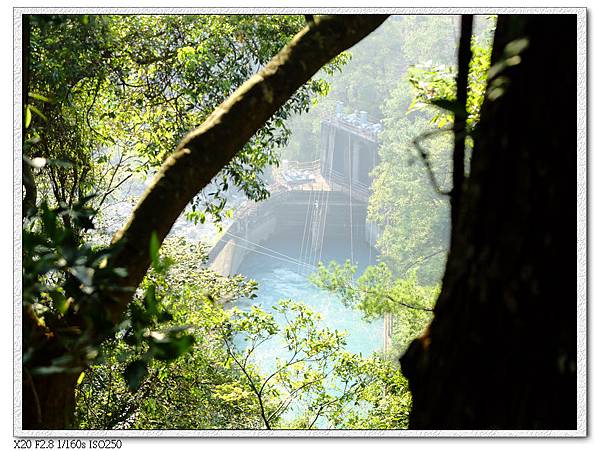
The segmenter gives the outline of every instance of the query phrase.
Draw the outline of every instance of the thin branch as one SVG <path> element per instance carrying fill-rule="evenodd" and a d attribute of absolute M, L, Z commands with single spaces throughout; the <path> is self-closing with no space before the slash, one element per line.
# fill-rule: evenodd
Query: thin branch
<path fill-rule="evenodd" d="M 418 150 L 418 154 L 422 161 L 425 167 L 432 186 L 436 192 L 441 195 L 447 195 L 445 196 L 452 194 L 448 191 L 443 191 L 440 186 L 434 173 L 432 168 L 428 153 L 421 144 L 421 142 L 430 137 L 436 135 L 452 131 L 451 129 L 442 129 L 423 133 L 418 136 L 413 140 L 413 144 L 416 148 Z"/>
<path fill-rule="evenodd" d="M 96 209 L 99 209 L 101 205 L 105 202 L 106 198 L 116 190 L 124 183 L 128 180 L 133 176 L 133 174 L 129 174 L 120 181 L 111 189 L 105 192 L 102 198 L 98 204 Z"/>
<path fill-rule="evenodd" d="M 285 369 L 289 367 L 293 364 L 295 364 L 304 360 L 293 361 L 293 360 L 296 356 L 298 353 L 297 350 L 289 361 L 266 378 L 261 387 L 259 391 L 262 394 L 263 391 L 269 381 L 278 374 L 279 374 Z"/>
<path fill-rule="evenodd" d="M 308 429 L 311 429 L 316 422 L 319 417 L 324 409 L 334 403 L 342 400 L 343 398 L 348 396 L 352 392 L 348 390 L 348 383 L 347 379 L 344 383 L 344 387 L 341 395 L 325 403 L 321 404 L 314 419 L 309 425 Z M 359 384 L 357 380 L 350 388 L 351 389 Z"/>
<path fill-rule="evenodd" d="M 472 56 L 471 49 L 471 40 L 473 21 L 473 15 L 461 15 L 461 33 L 458 54 L 457 95 L 457 113 L 455 114 L 454 127 L 455 132 L 454 141 L 453 166 L 453 185 L 451 193 L 451 209 L 452 224 L 456 224 L 457 215 L 465 177 L 464 169 L 465 149 L 465 134 L 460 132 L 461 129 L 466 130 L 467 111 L 466 110 L 468 90 L 468 86 L 469 64 Z"/>
<path fill-rule="evenodd" d="M 85 119 L 86 123 L 90 129 L 104 140 L 110 140 L 110 139 L 98 131 L 91 125 L 90 120 L 90 113 L 92 109 L 96 102 L 98 94 L 100 90 L 100 86 L 103 79 L 99 77 L 97 81 L 95 90 L 94 95 L 90 104 L 85 113 Z"/>
<path fill-rule="evenodd" d="M 403 274 L 406 274 L 407 271 L 414 266 L 418 264 L 422 263 L 430 258 L 431 258 L 442 253 L 447 252 L 447 250 L 445 249 L 441 249 L 428 255 L 415 260 L 403 269 Z"/>
<path fill-rule="evenodd" d="M 355 293 L 359 293 L 370 294 L 378 296 L 382 296 L 396 304 L 403 306 L 403 307 L 415 310 L 434 312 L 434 308 L 423 307 L 409 304 L 399 300 L 390 295 L 386 293 L 382 293 L 366 288 L 358 288 L 349 282 L 343 285 L 345 289 L 351 291 Z M 432 256 L 436 254 L 430 255 Z"/>
<path fill-rule="evenodd" d="M 291 403 L 295 398 L 296 394 L 301 390 L 310 385 L 312 385 L 325 379 L 334 371 L 330 369 L 330 371 L 320 378 L 312 380 L 302 385 L 291 391 L 285 401 L 280 404 L 272 413 L 269 417 L 269 421 L 273 416 L 280 414 L 279 413 L 284 411 Z"/>
<path fill-rule="evenodd" d="M 325 407 L 325 404 L 324 404 L 320 406 L 312 422 L 309 424 L 308 429 L 312 429 L 312 428 L 316 422 L 320 415 L 322 411 Z"/>
<path fill-rule="evenodd" d="M 399 300 L 386 293 L 383 296 L 394 303 L 410 309 L 424 311 L 433 312 L 434 310 L 433 308 L 423 307 L 412 305 Z M 372 290 L 364 289 L 366 290 L 359 290 L 366 293 L 376 295 L 381 295 L 383 294 Z"/>
<path fill-rule="evenodd" d="M 271 429 L 269 421 L 269 418 L 267 418 L 264 406 L 262 400 L 261 393 L 257 389 L 252 378 L 249 374 L 244 366 L 239 362 L 231 348 L 227 339 L 223 339 L 227 348 L 228 353 L 242 371 L 247 379 L 251 387 L 255 394 L 256 394 L 260 409 L 263 420 L 267 429 Z"/>

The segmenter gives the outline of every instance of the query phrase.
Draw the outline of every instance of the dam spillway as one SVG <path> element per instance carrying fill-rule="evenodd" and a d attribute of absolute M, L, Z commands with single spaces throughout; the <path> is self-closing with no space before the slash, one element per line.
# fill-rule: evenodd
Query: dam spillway
<path fill-rule="evenodd" d="M 351 201 L 344 192 L 328 192 L 305 190 L 275 193 L 267 200 L 253 205 L 243 211 L 241 217 L 226 228 L 221 237 L 209 253 L 209 261 L 212 269 L 224 275 L 239 273 L 245 259 L 251 254 L 256 255 L 266 254 L 283 263 L 297 262 L 299 273 L 314 269 L 319 261 L 337 260 L 342 262 L 348 259 L 362 267 L 375 262 L 376 252 L 369 240 L 374 227 L 366 222 L 367 204 L 360 201 Z"/>

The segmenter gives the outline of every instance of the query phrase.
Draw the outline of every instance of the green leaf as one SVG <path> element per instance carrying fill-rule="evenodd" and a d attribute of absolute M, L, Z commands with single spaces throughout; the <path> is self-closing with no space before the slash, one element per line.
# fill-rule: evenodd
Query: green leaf
<path fill-rule="evenodd" d="M 126 380 L 128 387 L 130 391 L 134 392 L 138 390 L 144 378 L 148 373 L 147 363 L 142 360 L 135 360 L 128 365 L 124 371 L 124 376 Z"/>
<path fill-rule="evenodd" d="M 152 349 L 153 349 L 154 357 L 158 360 L 166 361 L 175 359 L 190 350 L 194 343 L 194 337 L 191 335 L 185 335 L 177 337 L 153 338 Z"/>
<path fill-rule="evenodd" d="M 40 100 L 44 102 L 52 102 L 51 99 L 38 93 L 33 92 L 29 92 L 29 97 L 34 98 Z"/>
<path fill-rule="evenodd" d="M 30 373 L 33 375 L 46 375 L 57 374 L 66 372 L 66 369 L 64 367 L 56 365 L 49 365 L 51 366 L 42 367 L 38 367 L 31 370 Z"/>
<path fill-rule="evenodd" d="M 32 105 L 28 105 L 28 107 L 31 111 L 35 113 L 39 116 L 45 121 L 47 122 L 48 119 L 47 118 L 38 108 Z"/>
<path fill-rule="evenodd" d="M 93 286 L 93 278 L 95 271 L 93 268 L 85 267 L 86 266 L 77 265 L 69 268 L 69 272 L 82 282 L 86 286 Z"/>
<path fill-rule="evenodd" d="M 50 293 L 50 297 L 52 298 L 54 306 L 60 313 L 64 315 L 68 309 L 69 308 L 69 304 L 64 294 L 57 291 L 54 291 Z"/>
<path fill-rule="evenodd" d="M 507 58 L 517 55 L 521 54 L 524 50 L 528 48 L 529 44 L 529 38 L 520 38 L 510 42 L 505 46 L 504 53 Z"/>
<path fill-rule="evenodd" d="M 32 116 L 31 111 L 28 104 L 25 108 L 25 128 L 29 128 L 31 122 Z"/>
<path fill-rule="evenodd" d="M 149 245 L 150 247 L 150 254 L 152 265 L 154 269 L 158 270 L 160 265 L 159 254 L 159 250 L 160 246 L 156 231 L 153 231 L 151 236 Z"/>
<path fill-rule="evenodd" d="M 156 288 L 154 285 L 150 285 L 146 290 L 145 297 L 145 301 L 147 310 L 149 314 L 154 315 L 158 313 L 156 297 Z"/>
<path fill-rule="evenodd" d="M 114 268 L 113 271 L 114 274 L 119 277 L 126 277 L 128 273 L 126 268 L 118 267 L 119 268 Z"/>

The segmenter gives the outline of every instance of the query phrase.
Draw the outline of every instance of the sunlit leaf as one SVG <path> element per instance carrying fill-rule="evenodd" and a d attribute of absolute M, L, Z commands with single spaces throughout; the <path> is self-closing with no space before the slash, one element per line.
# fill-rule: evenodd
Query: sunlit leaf
<path fill-rule="evenodd" d="M 28 105 L 28 109 L 29 109 L 36 114 L 45 121 L 48 121 L 47 117 L 36 107 L 33 105 Z"/>
<path fill-rule="evenodd" d="M 28 104 L 25 108 L 25 128 L 29 128 L 29 127 L 31 123 L 32 116 L 31 111 L 29 106 Z"/>
<path fill-rule="evenodd" d="M 40 100 L 44 102 L 51 102 L 51 99 L 38 93 L 34 92 L 29 92 L 29 97 L 34 98 Z"/>
<path fill-rule="evenodd" d="M 156 231 L 153 231 L 150 238 L 149 249 L 150 247 L 150 255 L 153 267 L 156 269 L 158 269 L 160 265 L 159 252 L 160 245 Z"/>

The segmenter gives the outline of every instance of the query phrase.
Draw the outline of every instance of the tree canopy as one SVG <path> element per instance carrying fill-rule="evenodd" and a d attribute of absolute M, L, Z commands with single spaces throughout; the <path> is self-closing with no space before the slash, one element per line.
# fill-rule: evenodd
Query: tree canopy
<path fill-rule="evenodd" d="M 305 24 L 300 16 L 135 16 L 74 16 L 31 16 L 29 101 L 26 110 L 27 137 L 25 150 L 31 158 L 44 158 L 50 162 L 38 177 L 51 186 L 55 202 L 70 205 L 88 195 L 96 194 L 90 204 L 98 209 L 111 191 L 134 171 L 152 176 L 186 133 L 203 122 L 211 112 L 271 59 Z M 285 119 L 309 109 L 312 97 L 326 93 L 327 83 L 319 78 L 309 80 L 282 105 L 223 170 L 213 192 L 194 199 L 194 205 L 218 218 L 225 206 L 225 193 L 230 185 L 239 187 L 252 199 L 263 199 L 268 195 L 262 173 L 267 166 L 278 163 L 277 150 L 287 142 L 289 134 Z M 345 58 L 339 57 L 326 66 L 325 71 L 331 73 L 342 65 Z"/>

